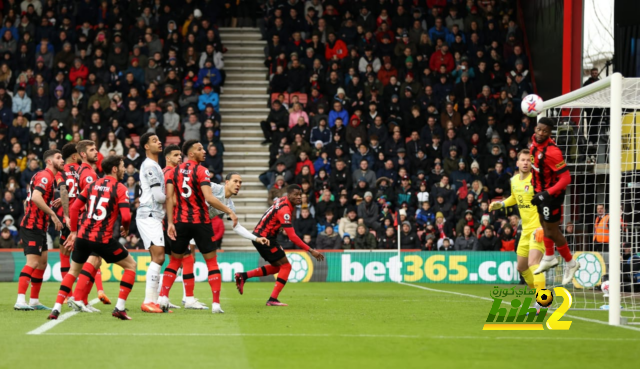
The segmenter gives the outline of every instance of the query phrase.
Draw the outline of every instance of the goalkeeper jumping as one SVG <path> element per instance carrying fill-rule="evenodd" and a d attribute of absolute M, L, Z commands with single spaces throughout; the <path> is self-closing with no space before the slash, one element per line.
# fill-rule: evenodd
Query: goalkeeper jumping
<path fill-rule="evenodd" d="M 511 178 L 511 196 L 503 201 L 492 202 L 490 206 L 490 211 L 498 210 L 504 207 L 512 206 L 517 204 L 522 221 L 522 234 L 517 249 L 517 268 L 519 272 L 523 277 L 529 288 L 541 289 L 545 289 L 545 276 L 543 272 L 534 276 L 534 272 L 538 267 L 545 251 L 545 246 L 543 241 L 544 235 L 539 218 L 537 208 L 530 203 L 534 196 L 534 190 L 531 182 L 532 178 L 531 169 L 531 155 L 529 149 L 525 149 L 518 152 L 517 165 L 520 173 L 515 175 Z"/>

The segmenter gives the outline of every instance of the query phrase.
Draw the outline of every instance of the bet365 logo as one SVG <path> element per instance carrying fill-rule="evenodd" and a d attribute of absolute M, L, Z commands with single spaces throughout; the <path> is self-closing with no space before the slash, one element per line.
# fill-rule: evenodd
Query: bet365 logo
<path fill-rule="evenodd" d="M 544 330 L 543 323 L 546 317 L 549 307 L 553 301 L 554 297 L 551 291 L 545 289 L 537 290 L 524 288 L 517 291 L 514 288 L 501 290 L 497 288 L 492 291 L 491 296 L 494 300 L 491 309 L 482 330 Z M 561 304 L 549 317 L 546 322 L 547 329 L 552 330 L 569 330 L 572 321 L 560 321 L 560 319 L 568 310 L 572 304 L 572 297 L 568 290 L 562 287 L 554 287 L 555 297 L 562 297 L 563 300 Z M 510 295 L 517 296 L 509 302 L 503 302 L 503 298 Z M 531 307 L 534 300 L 541 306 L 539 313 L 535 307 Z M 507 311 L 507 307 L 502 307 L 502 303 L 512 307 Z"/>

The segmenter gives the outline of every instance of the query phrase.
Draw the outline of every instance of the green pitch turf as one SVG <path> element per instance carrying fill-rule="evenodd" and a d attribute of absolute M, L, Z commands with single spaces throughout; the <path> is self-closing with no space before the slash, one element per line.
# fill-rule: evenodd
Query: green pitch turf
<path fill-rule="evenodd" d="M 127 304 L 133 321 L 120 321 L 110 316 L 111 306 L 95 305 L 104 311 L 100 314 L 76 314 L 40 335 L 27 335 L 47 322 L 44 311 L 13 311 L 17 283 L 0 283 L 0 368 L 306 368 L 466 368 L 512 368 L 516 367 L 581 368 L 638 368 L 640 361 L 640 328 L 624 329 L 566 317 L 573 322 L 570 331 L 481 331 L 492 302 L 467 296 L 429 290 L 393 283 L 322 283 L 288 284 L 280 297 L 289 307 L 266 307 L 265 303 L 273 286 L 270 282 L 246 284 L 244 297 L 238 294 L 233 284 L 223 284 L 222 296 L 223 315 L 214 315 L 207 311 L 178 310 L 173 314 L 146 314 L 138 310 L 143 298 L 144 282 L 136 284 Z M 488 297 L 491 286 L 421 284 L 425 288 Z M 40 300 L 51 306 L 57 292 L 57 283 L 45 283 Z M 573 312 L 567 314 L 606 322 L 606 312 Z M 210 294 L 208 283 L 197 283 L 195 296 L 208 303 Z M 106 291 L 113 301 L 117 298 L 118 284 L 105 284 Z M 178 302 L 181 292 L 178 284 L 172 294 L 174 302 Z M 63 314 L 71 310 L 64 306 Z"/>

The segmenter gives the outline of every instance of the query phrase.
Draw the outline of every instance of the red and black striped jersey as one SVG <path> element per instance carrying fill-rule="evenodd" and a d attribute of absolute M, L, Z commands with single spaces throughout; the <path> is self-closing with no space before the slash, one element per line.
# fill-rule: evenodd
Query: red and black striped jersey
<path fill-rule="evenodd" d="M 175 170 L 176 167 L 166 166 L 163 170 L 165 185 L 165 189 L 167 184 L 173 184 L 173 178 Z"/>
<path fill-rule="evenodd" d="M 175 168 L 172 180 L 174 187 L 176 202 L 174 209 L 173 219 L 174 223 L 192 223 L 190 224 L 210 223 L 208 206 L 203 193 L 202 186 L 210 186 L 210 175 L 208 170 L 194 161 L 189 160 Z"/>
<path fill-rule="evenodd" d="M 64 171 L 58 172 L 56 176 L 56 184 L 58 188 L 65 184 L 67 189 L 69 198 L 69 206 L 73 205 L 79 191 L 79 180 L 78 171 L 79 165 L 73 163 L 69 164 L 64 164 Z"/>
<path fill-rule="evenodd" d="M 535 139 L 535 134 L 532 139 L 531 153 L 532 169 L 532 184 L 536 194 L 547 190 L 556 184 L 561 173 L 566 172 L 568 168 L 564 159 L 561 151 L 553 140 L 549 138 L 544 144 L 538 144 Z"/>
<path fill-rule="evenodd" d="M 173 184 L 173 178 L 174 172 L 176 167 L 168 166 L 166 166 L 163 170 L 165 186 L 166 189 L 167 184 Z M 167 230 L 167 220 L 166 215 L 163 221 L 163 230 Z"/>
<path fill-rule="evenodd" d="M 87 186 L 93 183 L 98 179 L 97 175 L 95 171 L 91 165 L 86 163 L 82 163 L 80 167 L 77 169 L 78 179 L 78 193 L 82 193 Z"/>
<path fill-rule="evenodd" d="M 274 203 L 264 214 L 254 229 L 253 234 L 259 237 L 265 237 L 270 238 L 276 236 L 280 228 L 292 227 L 292 211 L 293 207 L 289 201 L 287 196 L 280 197 Z"/>
<path fill-rule="evenodd" d="M 45 204 L 49 205 L 54 198 L 55 182 L 55 176 L 51 170 L 47 169 L 43 169 L 35 174 L 31 179 L 28 190 L 28 194 L 25 205 L 25 214 L 21 222 L 20 226 L 29 229 L 37 229 L 46 231 L 48 227 L 49 217 L 44 211 L 40 210 L 32 200 L 32 195 L 34 191 L 38 191 L 42 193 Z"/>
<path fill-rule="evenodd" d="M 118 217 L 120 208 L 129 208 L 129 199 L 127 188 L 113 177 L 107 176 L 96 181 L 88 186 L 78 196 L 78 201 L 87 204 L 86 209 L 79 222 L 80 226 L 78 232 L 78 237 L 87 240 L 100 243 L 107 243 L 113 236 L 114 225 Z"/>

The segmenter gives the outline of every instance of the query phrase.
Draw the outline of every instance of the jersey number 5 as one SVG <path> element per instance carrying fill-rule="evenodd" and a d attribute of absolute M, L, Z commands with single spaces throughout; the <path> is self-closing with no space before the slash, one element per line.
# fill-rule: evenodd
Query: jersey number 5
<path fill-rule="evenodd" d="M 97 221 L 101 221 L 105 219 L 107 215 L 107 211 L 103 204 L 107 204 L 110 198 L 102 198 L 104 197 L 99 198 L 96 205 L 96 196 L 91 194 L 90 199 L 90 204 L 88 212 L 88 217 L 93 219 Z M 94 210 L 96 211 L 94 214 Z"/>
<path fill-rule="evenodd" d="M 189 178 L 184 176 L 182 185 L 181 187 L 182 191 L 181 193 L 182 197 L 187 198 L 189 198 L 192 194 L 192 190 L 190 186 L 188 184 Z"/>

